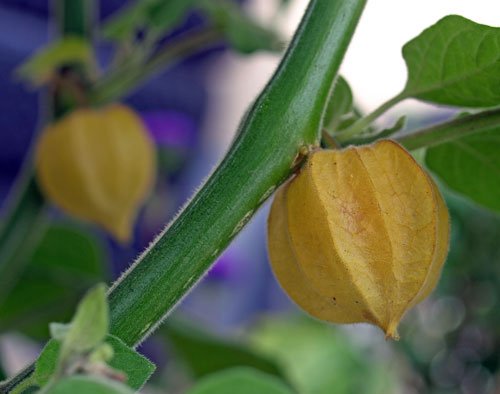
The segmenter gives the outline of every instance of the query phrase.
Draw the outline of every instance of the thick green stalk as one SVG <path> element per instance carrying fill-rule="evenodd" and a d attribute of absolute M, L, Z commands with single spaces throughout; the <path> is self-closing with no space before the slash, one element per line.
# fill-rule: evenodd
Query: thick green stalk
<path fill-rule="evenodd" d="M 334 79 L 365 4 L 365 0 L 312 0 L 290 46 L 273 78 L 255 102 L 241 124 L 238 136 L 224 159 L 199 192 L 164 232 L 127 272 L 112 287 L 109 294 L 111 317 L 111 332 L 130 345 L 136 345 L 146 337 L 163 318 L 202 277 L 213 262 L 271 193 L 290 175 L 300 147 L 318 144 L 324 108 Z"/>

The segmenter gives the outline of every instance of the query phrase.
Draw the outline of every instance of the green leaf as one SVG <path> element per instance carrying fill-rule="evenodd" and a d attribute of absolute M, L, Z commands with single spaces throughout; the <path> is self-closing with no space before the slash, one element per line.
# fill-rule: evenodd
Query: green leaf
<path fill-rule="evenodd" d="M 123 372 L 127 377 L 126 385 L 135 390 L 139 390 L 151 376 L 155 369 L 155 365 L 133 349 L 127 346 L 118 338 L 108 334 L 106 338 L 105 343 L 110 345 L 113 350 L 113 357 L 108 363 L 109 366 L 116 370 Z M 34 381 L 38 386 L 43 387 L 49 380 L 56 370 L 61 346 L 59 341 L 52 339 L 45 346 L 36 363 L 34 375 Z"/>
<path fill-rule="evenodd" d="M 43 349 L 35 365 L 35 369 L 34 373 L 33 378 L 34 383 L 40 387 L 43 387 L 50 379 L 55 372 L 58 362 L 60 350 L 61 347 L 60 342 L 54 339 L 50 339 L 47 343 Z"/>
<path fill-rule="evenodd" d="M 288 380 L 299 393 L 334 394 L 384 394 L 394 392 L 394 376 L 383 360 L 372 358 L 367 354 L 366 349 L 359 348 L 340 332 L 325 324 L 311 319 L 281 319 L 275 318 L 262 321 L 251 334 L 251 339 L 255 349 L 276 359 L 287 374 Z"/>
<path fill-rule="evenodd" d="M 263 27 L 248 16 L 235 4 L 229 1 L 223 0 L 206 0 L 199 4 L 216 26 L 222 29 L 226 38 L 231 46 L 240 53 L 247 54 L 253 53 L 260 50 L 277 51 L 281 50 L 281 44 L 275 31 Z"/>
<path fill-rule="evenodd" d="M 59 67 L 70 64 L 82 64 L 90 68 L 93 66 L 93 53 L 92 48 L 88 41 L 80 37 L 67 36 L 51 44 L 34 55 L 17 69 L 16 73 L 22 78 L 37 85 L 46 82 Z"/>
<path fill-rule="evenodd" d="M 90 290 L 78 306 L 70 327 L 62 341 L 61 358 L 63 360 L 72 353 L 82 353 L 90 350 L 103 341 L 108 332 L 109 326 L 109 310 L 106 295 L 106 286 L 103 284 L 99 284 Z"/>
<path fill-rule="evenodd" d="M 408 72 L 408 80 L 402 96 L 415 98 L 433 103 L 467 107 L 488 107 L 500 104 L 500 28 L 481 25 L 457 15 L 452 15 L 443 18 L 434 25 L 425 30 L 418 36 L 406 44 L 403 48 L 403 56 L 407 64 Z"/>
<path fill-rule="evenodd" d="M 77 303 L 84 291 L 106 278 L 104 271 L 104 253 L 98 239 L 80 229 L 64 225 L 57 224 L 48 228 L 38 245 L 31 260 L 25 272 L 20 279 L 19 283 L 0 306 L 0 332 L 15 330 L 36 338 L 45 340 L 48 336 L 49 321 L 69 321 Z"/>
<path fill-rule="evenodd" d="M 250 368 L 243 367 L 239 367 L 228 370 L 219 372 L 208 376 L 203 379 L 193 388 L 186 394 L 255 394 L 259 393 L 272 394 L 292 394 L 290 388 L 281 381 L 275 377 Z"/>
<path fill-rule="evenodd" d="M 343 116 L 350 113 L 353 109 L 353 95 L 350 87 L 346 80 L 342 76 L 338 76 L 331 95 L 327 105 L 324 120 L 324 127 L 330 130 L 336 130 L 341 122 Z"/>
<path fill-rule="evenodd" d="M 67 393 L 76 394 L 133 394 L 133 391 L 123 384 L 116 381 L 93 376 L 75 375 L 61 380 L 45 392 L 47 394 L 69 394 Z"/>
<path fill-rule="evenodd" d="M 248 366 L 273 375 L 282 376 L 281 371 L 274 361 L 265 356 L 261 355 L 242 345 L 222 339 L 189 325 L 182 323 L 169 321 L 169 323 L 161 328 L 161 332 L 168 340 L 182 359 L 189 367 L 195 377 L 200 377 L 221 370 L 237 366 Z"/>
<path fill-rule="evenodd" d="M 126 374 L 127 378 L 126 384 L 134 390 L 139 390 L 146 382 L 150 377 L 156 368 L 155 365 L 146 358 L 133 349 L 129 347 L 118 338 L 109 334 L 106 339 L 106 343 L 110 344 L 114 351 L 114 357 L 107 363 L 113 368 Z"/>
<path fill-rule="evenodd" d="M 427 149 L 426 164 L 448 187 L 468 197 L 474 201 L 496 212 L 500 212 L 500 127 L 492 130 L 467 136 L 456 140 Z"/>

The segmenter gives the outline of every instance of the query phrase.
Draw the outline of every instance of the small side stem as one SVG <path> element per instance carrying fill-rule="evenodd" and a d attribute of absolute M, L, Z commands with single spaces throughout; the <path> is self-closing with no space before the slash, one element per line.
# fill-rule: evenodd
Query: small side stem
<path fill-rule="evenodd" d="M 168 43 L 166 47 L 161 50 L 144 64 L 136 64 L 132 67 L 126 66 L 120 67 L 106 75 L 94 85 L 90 92 L 90 100 L 93 104 L 100 105 L 117 99 L 132 92 L 145 81 L 155 75 L 166 67 L 187 57 L 203 49 L 215 44 L 223 38 L 221 32 L 214 28 L 204 28 L 180 36 L 176 41 Z"/>
<path fill-rule="evenodd" d="M 334 138 L 328 131 L 328 130 L 323 128 L 322 131 L 322 139 L 328 148 L 334 149 L 338 149 L 340 146 L 339 144 Z"/>
<path fill-rule="evenodd" d="M 374 121 L 389 109 L 400 102 L 406 98 L 405 94 L 401 93 L 387 101 L 381 105 L 372 112 L 366 116 L 360 119 L 347 128 L 343 130 L 338 133 L 338 137 L 342 142 L 357 135 L 367 128 Z"/>
<path fill-rule="evenodd" d="M 500 108 L 492 110 L 485 111 L 471 115 L 460 117 L 453 120 L 415 131 L 411 133 L 396 136 L 394 139 L 400 143 L 408 150 L 413 150 L 425 147 L 431 147 L 455 140 L 472 134 L 494 130 L 496 129 L 500 131 Z"/>
<path fill-rule="evenodd" d="M 473 134 L 495 130 L 500 130 L 500 108 L 495 109 L 457 118 L 435 125 L 429 127 L 395 135 L 391 138 L 403 145 L 406 149 L 411 150 L 439 145 L 445 143 Z M 357 138 L 343 142 L 341 146 L 354 145 L 362 145 L 371 143 L 379 139 L 379 136 L 373 136 L 362 139 Z"/>

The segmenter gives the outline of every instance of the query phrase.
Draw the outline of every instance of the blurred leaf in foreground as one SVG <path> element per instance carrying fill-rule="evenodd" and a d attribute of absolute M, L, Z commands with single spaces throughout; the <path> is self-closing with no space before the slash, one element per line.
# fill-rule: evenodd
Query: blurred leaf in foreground
<path fill-rule="evenodd" d="M 49 394 L 69 394 L 67 393 L 76 394 L 133 394 L 134 392 L 125 385 L 121 383 L 107 379 L 92 376 L 78 375 L 74 375 L 60 381 L 44 393 Z"/>
<path fill-rule="evenodd" d="M 291 394 L 293 393 L 285 384 L 275 377 L 250 368 L 239 367 L 223 371 L 207 376 L 195 385 L 187 394 L 255 394 L 259 393 L 272 394 Z"/>
<path fill-rule="evenodd" d="M 381 359 L 376 360 L 366 356 L 367 351 L 356 347 L 339 331 L 325 324 L 309 319 L 289 318 L 291 319 L 276 318 L 265 320 L 254 329 L 251 335 L 251 340 L 255 349 L 275 359 L 283 368 L 293 386 L 302 394 L 348 394 L 353 393 L 386 394 L 395 392 L 395 376 L 388 369 L 388 365 Z"/>
<path fill-rule="evenodd" d="M 83 292 L 96 283 L 106 278 L 104 253 L 98 240 L 90 234 L 71 226 L 56 224 L 49 228 L 34 253 L 33 257 L 20 281 L 0 307 L 0 332 L 14 329 L 33 337 L 43 339 L 48 338 L 48 324 L 52 321 L 68 321 L 71 317 L 75 307 Z"/>
<path fill-rule="evenodd" d="M 176 352 L 188 366 L 196 378 L 201 377 L 214 372 L 232 367 L 241 366 L 251 367 L 266 373 L 278 376 L 283 376 L 280 368 L 276 365 L 275 361 L 248 348 L 241 344 L 219 338 L 205 331 L 187 324 L 176 321 L 169 321 L 165 326 L 161 328 L 160 333 L 173 345 Z"/>

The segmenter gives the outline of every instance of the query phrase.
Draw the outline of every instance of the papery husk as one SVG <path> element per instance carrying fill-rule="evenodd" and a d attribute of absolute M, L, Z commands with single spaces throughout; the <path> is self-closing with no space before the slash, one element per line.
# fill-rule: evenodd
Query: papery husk
<path fill-rule="evenodd" d="M 284 290 L 301 308 L 316 318 L 337 323 L 353 323 L 364 322 L 378 325 L 390 338 L 398 338 L 397 327 L 405 312 L 430 294 L 435 287 L 447 254 L 449 238 L 449 223 L 448 210 L 433 180 L 405 149 L 391 140 L 381 140 L 372 145 L 338 150 L 323 150 L 312 152 L 298 175 L 277 192 L 272 206 L 268 224 L 269 253 L 273 271 Z"/>
<path fill-rule="evenodd" d="M 44 193 L 48 199 L 68 214 L 78 218 L 99 224 L 121 242 L 127 242 L 131 237 L 132 228 L 139 208 L 151 190 L 156 176 L 156 153 L 154 145 L 140 119 L 133 111 L 124 105 L 114 104 L 102 109 L 78 109 L 59 121 L 46 127 L 37 142 L 35 160 L 37 179 Z"/>

